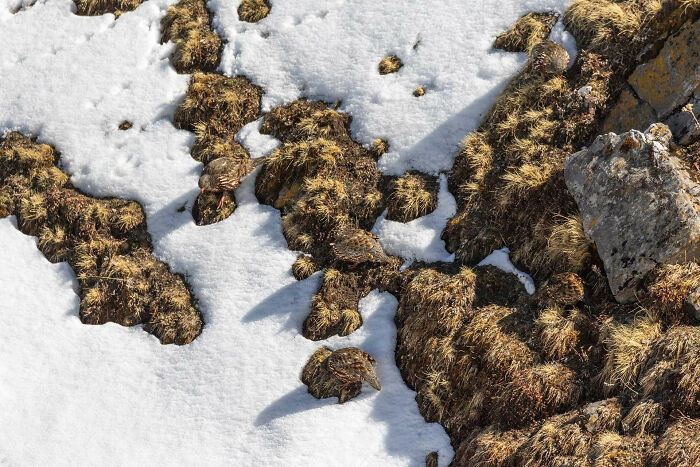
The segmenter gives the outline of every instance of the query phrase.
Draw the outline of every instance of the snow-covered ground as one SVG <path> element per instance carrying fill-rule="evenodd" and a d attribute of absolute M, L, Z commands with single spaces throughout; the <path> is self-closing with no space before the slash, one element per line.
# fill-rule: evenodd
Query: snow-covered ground
<path fill-rule="evenodd" d="M 176 74 L 168 61 L 173 45 L 159 45 L 160 19 L 173 0 L 150 0 L 115 22 L 112 15 L 93 18 L 77 17 L 71 0 L 42 0 L 13 16 L 18 0 L 0 0 L 0 133 L 16 128 L 56 147 L 74 184 L 91 194 L 135 199 L 144 206 L 157 257 L 188 277 L 204 314 L 205 332 L 188 347 L 164 346 L 142 330 L 115 325 L 87 326 L 80 324 L 73 271 L 65 264 L 50 265 L 35 247 L 35 240 L 16 231 L 13 219 L 0 220 L 0 311 L 5 323 L 0 329 L 0 465 L 112 464 L 347 465 L 420 465 L 428 452 L 439 450 L 441 466 L 450 461 L 452 450 L 442 426 L 424 422 L 394 363 L 394 297 L 374 292 L 360 303 L 365 325 L 352 336 L 315 343 L 302 338 L 300 328 L 320 279 L 319 274 L 298 283 L 289 272 L 296 255 L 286 248 L 278 210 L 258 204 L 253 194 L 253 174 L 237 190 L 238 210 L 222 223 L 198 228 L 188 211 L 195 198 L 201 165 L 188 156 L 193 136 L 172 126 L 172 112 L 186 90 L 188 76 Z M 527 10 L 563 10 L 568 0 L 477 1 L 447 0 L 378 2 L 374 0 L 273 0 L 271 16 L 255 25 L 239 23 L 235 11 L 238 1 L 212 0 L 217 30 L 227 41 L 222 68 L 226 73 L 245 73 L 264 88 L 267 108 L 303 96 L 344 101 L 341 109 L 352 113 L 354 135 L 364 143 L 380 136 L 389 140 L 393 148 L 380 162 L 381 170 L 398 174 L 411 167 L 435 173 L 450 168 L 458 140 L 475 127 L 509 77 L 526 61 L 524 55 L 490 50 L 493 38 Z M 318 346 L 360 346 L 378 359 L 382 392 L 366 387 L 361 396 L 341 406 L 334 399 L 314 400 L 298 378 L 305 361 Z M 438 234 L 456 207 L 443 182 L 437 211 L 404 226 L 380 219 L 375 229 L 388 247 L 408 259 L 449 260 Z M 252 123 L 238 136 L 255 156 L 272 149 L 275 142 L 260 136 Z M 406 64 L 397 75 L 379 76 L 375 70 L 379 59 L 396 52 Z M 418 100 L 410 94 L 417 85 L 427 86 L 428 93 Z M 135 124 L 130 131 L 117 131 L 117 125 L 126 118 Z"/>

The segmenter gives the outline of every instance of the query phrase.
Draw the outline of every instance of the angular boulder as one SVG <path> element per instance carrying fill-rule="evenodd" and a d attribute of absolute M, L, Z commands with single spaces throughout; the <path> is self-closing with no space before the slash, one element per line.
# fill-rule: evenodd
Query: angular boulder
<path fill-rule="evenodd" d="M 672 136 L 667 125 L 657 123 L 652 125 L 643 134 L 635 129 L 620 135 L 612 133 L 599 136 L 589 148 L 569 156 L 565 163 L 565 181 L 581 212 L 586 234 L 595 244 L 604 265 L 611 290 L 617 301 L 624 303 L 634 301 L 636 285 L 646 273 L 660 263 L 673 263 L 700 259 L 700 186 L 687 171 L 679 159 L 670 155 L 668 147 Z"/>

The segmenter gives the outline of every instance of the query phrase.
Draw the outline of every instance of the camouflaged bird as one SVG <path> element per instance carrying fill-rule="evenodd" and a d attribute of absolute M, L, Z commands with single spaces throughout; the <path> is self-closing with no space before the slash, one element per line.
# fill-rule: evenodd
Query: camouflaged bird
<path fill-rule="evenodd" d="M 373 357 L 360 349 L 355 347 L 349 347 L 336 350 L 326 359 L 326 365 L 331 374 L 343 383 L 343 387 L 355 383 L 365 381 L 377 390 L 382 390 L 374 367 L 376 362 Z"/>
<path fill-rule="evenodd" d="M 533 299 L 542 306 L 547 306 L 552 304 L 563 305 L 573 305 L 580 301 L 584 298 L 584 283 L 580 276 L 574 273 L 562 273 L 553 276 L 541 286 L 537 292 L 533 295 Z"/>
<path fill-rule="evenodd" d="M 242 178 L 254 170 L 259 164 L 263 162 L 264 158 L 245 159 L 241 158 L 225 157 L 221 157 L 211 161 L 204 167 L 198 183 L 202 194 L 206 191 L 217 193 L 232 191 L 239 186 Z M 217 210 L 220 209 L 225 198 L 225 193 L 217 205 Z"/>
<path fill-rule="evenodd" d="M 531 70 L 537 73 L 543 78 L 547 78 L 559 75 L 566 71 L 569 61 L 569 55 L 565 49 L 559 44 L 552 41 L 546 40 L 535 45 L 529 52 L 529 62 Z"/>
<path fill-rule="evenodd" d="M 351 228 L 344 231 L 338 238 L 336 242 L 331 244 L 335 256 L 342 261 L 348 262 L 354 265 L 365 262 L 374 262 L 385 263 L 390 261 L 390 257 L 386 254 L 378 241 L 378 237 L 371 233 L 361 229 Z"/>

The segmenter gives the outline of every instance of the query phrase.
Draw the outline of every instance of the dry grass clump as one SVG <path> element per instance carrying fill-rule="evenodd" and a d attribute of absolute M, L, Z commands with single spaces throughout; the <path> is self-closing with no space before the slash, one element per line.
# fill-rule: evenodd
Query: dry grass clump
<path fill-rule="evenodd" d="M 308 339 L 316 341 L 326 339 L 333 335 L 346 336 L 358 329 L 362 324 L 362 319 L 358 311 L 359 300 L 366 296 L 372 289 L 377 287 L 384 288 L 385 282 L 398 273 L 399 262 L 395 262 L 383 271 L 376 267 L 368 267 L 346 272 L 333 268 L 326 269 L 321 287 L 317 294 L 313 297 L 311 311 L 303 323 L 302 334 Z"/>
<path fill-rule="evenodd" d="M 630 324 L 611 324 L 604 342 L 607 349 L 607 353 L 603 370 L 599 376 L 602 387 L 603 393 L 608 395 L 620 390 L 629 389 L 634 389 L 645 362 L 651 351 L 651 345 L 654 340 L 661 335 L 661 324 L 648 317 L 644 317 Z"/>
<path fill-rule="evenodd" d="M 196 72 L 191 78 L 184 102 L 176 110 L 174 116 L 174 123 L 180 128 L 196 132 L 199 140 L 204 138 L 221 139 L 225 141 L 213 141 L 209 144 L 226 142 L 233 143 L 235 134 L 245 125 L 257 119 L 260 113 L 261 88 L 252 84 L 245 77 L 236 77 L 232 78 L 217 74 Z M 196 160 L 203 160 L 194 153 Z"/>
<path fill-rule="evenodd" d="M 644 399 L 635 404 L 630 410 L 622 421 L 622 428 L 625 433 L 633 434 L 655 433 L 660 429 L 664 422 L 666 411 L 663 405 L 650 399 Z"/>
<path fill-rule="evenodd" d="M 509 465 L 515 465 L 515 456 L 518 449 L 528 438 L 528 430 L 519 430 L 501 431 L 496 427 L 491 426 L 481 430 L 476 430 L 458 446 L 453 459 L 453 465 L 462 466 L 498 467 Z"/>
<path fill-rule="evenodd" d="M 528 422 L 550 416 L 555 413 L 574 406 L 580 398 L 582 391 L 575 372 L 559 363 L 548 363 L 530 367 L 517 374 L 506 386 L 504 392 L 498 398 L 502 404 L 498 405 L 502 423 L 512 426 L 519 426 L 524 422 Z"/>
<path fill-rule="evenodd" d="M 125 12 L 134 10 L 141 4 L 143 0 L 73 0 L 77 8 L 76 14 L 82 16 L 95 16 L 113 12 L 117 18 Z"/>
<path fill-rule="evenodd" d="M 391 55 L 383 58 L 380 62 L 378 66 L 379 74 L 384 75 L 394 73 L 398 71 L 403 65 L 402 61 L 395 55 Z"/>
<path fill-rule="evenodd" d="M 644 364 L 640 373 L 639 383 L 642 396 L 669 401 L 671 407 L 687 415 L 700 416 L 700 328 L 693 326 L 677 326 L 671 328 L 651 344 L 648 357 Z"/>
<path fill-rule="evenodd" d="M 667 429 L 659 439 L 656 448 L 653 453 L 652 460 L 652 465 L 665 466 L 669 466 L 688 467 L 700 465 L 700 439 L 697 434 L 700 433 L 700 420 L 686 417 L 680 417 L 676 422 Z"/>
<path fill-rule="evenodd" d="M 581 396 L 581 383 L 576 371 L 559 363 L 540 364 L 538 355 L 529 345 L 536 328 L 524 310 L 493 304 L 476 308 L 474 303 L 500 296 L 509 297 L 492 284 L 484 284 L 485 270 L 473 271 L 465 268 L 457 273 L 447 274 L 428 269 L 417 271 L 404 288 L 396 318 L 398 327 L 397 362 L 407 383 L 416 390 L 418 404 L 427 420 L 440 422 L 457 437 L 477 425 L 491 425 L 503 427 L 517 427 L 575 406 Z M 473 456 L 477 445 L 462 448 Z M 502 458 L 500 454 L 488 453 L 479 456 Z M 515 287 L 512 282 L 504 282 L 501 287 Z M 511 450 L 502 456 L 512 455 Z M 488 274 L 497 274 L 489 269 Z"/>
<path fill-rule="evenodd" d="M 177 127 L 195 132 L 196 141 L 191 151 L 192 158 L 205 163 L 221 157 L 231 157 L 245 160 L 249 159 L 249 154 L 235 139 L 235 134 L 245 125 L 257 119 L 260 113 L 260 104 L 262 90 L 243 77 L 230 78 L 219 74 L 195 72 L 192 77 L 184 101 L 175 111 L 174 120 Z M 235 211 L 236 205 L 233 193 L 224 193 L 229 200 L 220 208 L 216 207 L 222 195 L 208 192 L 199 195 L 191 212 L 199 225 L 206 225 L 226 219 Z"/>
<path fill-rule="evenodd" d="M 646 288 L 648 295 L 644 300 L 645 306 L 659 314 L 667 323 L 676 324 L 683 322 L 689 322 L 692 313 L 687 313 L 683 307 L 690 306 L 691 294 L 700 288 L 700 266 L 694 262 L 680 264 L 663 264 L 650 274 L 648 280 L 649 284 Z"/>
<path fill-rule="evenodd" d="M 242 21 L 254 23 L 260 21 L 268 15 L 270 10 L 270 4 L 265 0 L 242 0 L 237 10 L 240 20 Z"/>
<path fill-rule="evenodd" d="M 407 173 L 402 177 L 392 180 L 389 187 L 388 206 L 387 219 L 402 222 L 407 222 L 430 213 L 437 207 L 437 195 L 438 187 L 437 180 L 433 177 L 428 176 L 415 173 Z"/>
<path fill-rule="evenodd" d="M 575 309 L 567 311 L 556 305 L 542 310 L 536 321 L 539 331 L 539 338 L 541 349 L 548 360 L 559 360 L 571 355 L 581 341 L 581 337 L 587 324 L 587 319 L 581 312 Z"/>
<path fill-rule="evenodd" d="M 26 234 L 38 236 L 40 249 L 50 261 L 67 261 L 74 269 L 80 285 L 80 320 L 87 324 L 100 324 L 114 322 L 127 326 L 144 323 L 144 330 L 156 335 L 163 343 L 187 344 L 199 335 L 203 325 L 201 316 L 181 276 L 172 274 L 166 265 L 153 257 L 143 209 L 133 201 L 114 199 L 94 199 L 80 193 L 70 185 L 67 176 L 56 167 L 58 160 L 52 148 L 48 145 L 36 143 L 18 133 L 9 133 L 0 144 L 0 199 L 10 198 L 12 202 L 5 205 L 8 215 L 17 215 L 19 228 Z"/>
<path fill-rule="evenodd" d="M 370 151 L 376 159 L 378 159 L 389 150 L 389 144 L 386 140 L 380 139 L 375 139 L 370 147 Z"/>
<path fill-rule="evenodd" d="M 353 141 L 348 132 L 350 120 L 348 116 L 331 109 L 322 103 L 300 100 L 288 105 L 276 108 L 266 116 L 260 131 L 282 139 L 283 144 L 266 159 L 256 182 L 256 195 L 261 202 L 277 207 L 282 213 L 284 234 L 291 248 L 311 254 L 320 268 L 335 261 L 330 245 L 347 226 L 356 226 L 369 230 L 384 206 L 383 196 L 379 189 L 381 177 L 370 151 Z"/>
<path fill-rule="evenodd" d="M 171 40 L 175 43 L 176 49 L 171 58 L 173 66 L 179 73 L 210 72 L 216 68 L 219 62 L 222 42 L 218 35 L 211 30 L 209 13 L 203 0 L 183 0 L 170 7 L 162 21 L 162 30 L 161 43 Z"/>
<path fill-rule="evenodd" d="M 421 97 L 426 94 L 424 93 L 426 92 L 424 87 L 422 86 L 418 86 L 413 92 L 413 96 L 416 97 Z"/>
<path fill-rule="evenodd" d="M 510 52 L 527 52 L 535 45 L 548 37 L 552 28 L 558 19 L 557 15 L 549 13 L 528 13 L 517 20 L 515 24 L 506 32 L 499 35 L 494 42 L 493 47 L 497 49 L 501 49 Z"/>
<path fill-rule="evenodd" d="M 606 49 L 619 38 L 619 40 L 630 40 L 640 32 L 642 24 L 641 12 L 634 7 L 634 2 L 617 2 L 610 0 L 574 0 L 565 13 L 563 20 L 566 26 L 585 47 L 594 51 Z"/>
<path fill-rule="evenodd" d="M 590 263 L 592 244 L 585 235 L 580 214 L 576 214 L 566 217 L 562 217 L 560 222 L 553 226 L 547 241 L 546 254 L 551 257 L 554 261 L 560 262 L 564 269 L 568 267 L 571 271 L 580 272 Z"/>
<path fill-rule="evenodd" d="M 332 352 L 329 348 L 323 346 L 314 352 L 307 362 L 303 370 L 301 380 L 308 388 L 308 392 L 318 399 L 333 397 L 338 397 L 338 402 L 341 404 L 359 395 L 361 391 L 362 383 L 358 382 L 352 383 L 346 386 L 329 371 L 325 362 Z"/>
<path fill-rule="evenodd" d="M 309 277 L 317 271 L 317 268 L 312 258 L 308 255 L 300 254 L 292 265 L 292 270 L 294 277 L 298 280 L 303 280 Z"/>

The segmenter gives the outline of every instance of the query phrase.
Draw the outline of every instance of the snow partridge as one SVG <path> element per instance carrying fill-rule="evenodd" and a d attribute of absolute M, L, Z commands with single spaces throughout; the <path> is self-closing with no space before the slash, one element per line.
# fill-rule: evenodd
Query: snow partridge
<path fill-rule="evenodd" d="M 211 161 L 204 167 L 198 183 L 202 193 L 208 191 L 218 193 L 234 190 L 239 186 L 242 178 L 249 173 L 265 159 L 263 158 L 257 158 L 248 160 L 240 158 L 226 157 L 221 157 Z M 216 209 L 220 209 L 226 196 L 222 196 Z"/>
<path fill-rule="evenodd" d="M 562 74 L 567 68 L 569 61 L 569 54 L 562 46 L 555 42 L 547 40 L 536 44 L 531 50 L 529 54 L 530 66 L 533 71 L 540 74 L 543 78 L 547 78 Z"/>
<path fill-rule="evenodd" d="M 374 262 L 385 263 L 390 261 L 379 242 L 377 236 L 362 229 L 351 228 L 345 230 L 339 237 L 336 242 L 331 244 L 334 253 L 338 259 L 351 263 L 354 265 L 365 262 Z"/>
<path fill-rule="evenodd" d="M 377 390 L 381 390 L 374 366 L 377 363 L 373 357 L 360 349 L 355 347 L 349 347 L 334 351 L 326 360 L 328 370 L 339 380 L 346 386 L 358 382 L 366 381 Z"/>
<path fill-rule="evenodd" d="M 533 298 L 542 306 L 546 306 L 553 303 L 560 305 L 573 305 L 582 300 L 584 296 L 584 284 L 582 279 L 576 273 L 561 273 L 553 276 L 541 286 Z"/>

